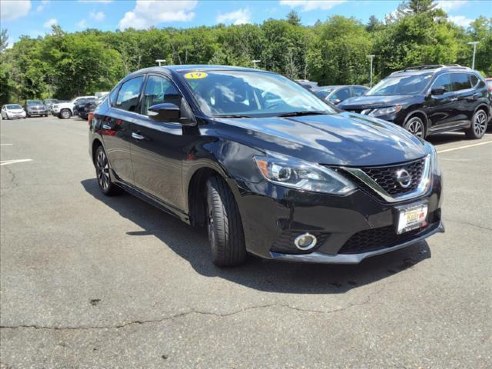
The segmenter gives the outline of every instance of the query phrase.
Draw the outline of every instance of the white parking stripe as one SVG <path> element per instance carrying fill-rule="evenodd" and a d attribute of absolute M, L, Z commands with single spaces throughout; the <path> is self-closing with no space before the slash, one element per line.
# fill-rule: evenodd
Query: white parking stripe
<path fill-rule="evenodd" d="M 28 162 L 32 161 L 32 159 L 19 159 L 17 160 L 12 160 L 0 161 L 0 166 L 8 165 L 17 163 Z"/>
<path fill-rule="evenodd" d="M 14 144 L 0 144 L 0 146 L 11 146 Z"/>
<path fill-rule="evenodd" d="M 492 141 L 486 141 L 488 142 L 484 142 L 473 144 L 467 145 L 454 148 L 447 149 L 443 150 L 438 150 L 437 153 L 442 153 L 454 151 L 468 148 L 482 145 L 491 144 L 492 142 Z"/>

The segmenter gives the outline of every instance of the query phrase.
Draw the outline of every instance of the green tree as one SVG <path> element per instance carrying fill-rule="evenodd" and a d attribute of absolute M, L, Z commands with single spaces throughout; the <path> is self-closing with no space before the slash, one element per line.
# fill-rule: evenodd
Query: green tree
<path fill-rule="evenodd" d="M 367 55 L 371 53 L 372 44 L 371 39 L 363 24 L 354 18 L 347 18 L 340 16 L 333 16 L 320 25 L 314 28 L 314 32 L 317 36 L 310 48 L 308 60 L 310 73 L 313 78 L 323 84 L 354 84 L 367 83 L 369 76 L 369 65 L 367 61 Z"/>
<path fill-rule="evenodd" d="M 0 53 L 4 51 L 8 46 L 8 40 L 9 38 L 7 29 L 0 29 Z"/>

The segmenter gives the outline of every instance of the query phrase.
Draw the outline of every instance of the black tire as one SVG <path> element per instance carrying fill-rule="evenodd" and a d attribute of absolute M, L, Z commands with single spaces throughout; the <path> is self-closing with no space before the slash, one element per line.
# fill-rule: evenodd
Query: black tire
<path fill-rule="evenodd" d="M 233 195 L 225 182 L 220 177 L 211 177 L 207 182 L 207 196 L 208 234 L 211 250 L 213 262 L 215 265 L 223 267 L 228 266 L 236 266 L 245 262 L 247 256 L 244 239 L 242 224 L 238 208 Z"/>
<path fill-rule="evenodd" d="M 111 179 L 110 168 L 108 160 L 104 149 L 102 145 L 99 145 L 96 150 L 94 158 L 94 163 L 96 171 L 96 178 L 100 189 L 103 194 L 107 196 L 112 196 L 117 194 L 120 192 L 119 187 L 113 183 Z"/>
<path fill-rule="evenodd" d="M 413 115 L 415 116 L 412 116 L 407 120 L 403 126 L 406 130 L 418 137 L 425 139 L 427 132 L 427 128 L 425 122 L 417 115 Z"/>
<path fill-rule="evenodd" d="M 67 119 L 71 117 L 72 115 L 71 111 L 68 109 L 62 109 L 59 114 L 59 118 L 63 119 Z"/>
<path fill-rule="evenodd" d="M 470 139 L 478 139 L 482 138 L 487 130 L 488 114 L 482 109 L 478 109 L 473 116 L 472 121 L 470 128 L 466 132 L 466 137 Z"/>

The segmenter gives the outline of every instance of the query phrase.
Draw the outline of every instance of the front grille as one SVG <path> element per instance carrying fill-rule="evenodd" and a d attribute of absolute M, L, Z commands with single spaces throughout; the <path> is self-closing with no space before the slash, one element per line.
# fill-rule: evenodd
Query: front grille
<path fill-rule="evenodd" d="M 305 231 L 284 231 L 275 241 L 271 247 L 271 251 L 276 252 L 287 254 L 306 254 L 312 252 L 322 245 L 326 240 L 330 234 L 329 233 L 313 232 L 308 232 L 317 238 L 317 242 L 316 246 L 312 249 L 306 251 L 297 249 L 294 244 L 295 237 L 307 232 Z"/>
<path fill-rule="evenodd" d="M 390 195 L 402 195 L 416 190 L 421 181 L 425 164 L 425 158 L 414 161 L 398 165 L 379 167 L 369 167 L 361 168 L 364 172 Z M 397 180 L 397 171 L 404 169 L 411 175 L 411 184 L 405 189 Z"/>
<path fill-rule="evenodd" d="M 418 229 L 398 235 L 395 230 L 395 226 L 391 225 L 386 227 L 377 228 L 361 231 L 353 235 L 343 246 L 338 252 L 340 254 L 354 254 L 372 251 L 391 247 L 410 240 L 418 233 L 422 231 L 422 229 Z"/>

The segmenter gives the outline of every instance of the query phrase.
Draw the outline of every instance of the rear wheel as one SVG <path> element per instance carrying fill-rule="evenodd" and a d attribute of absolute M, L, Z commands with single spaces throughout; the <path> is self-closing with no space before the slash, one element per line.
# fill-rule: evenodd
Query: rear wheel
<path fill-rule="evenodd" d="M 104 149 L 101 145 L 97 147 L 95 155 L 95 166 L 97 179 L 100 190 L 102 191 L 104 195 L 111 196 L 117 194 L 119 189 L 111 180 L 109 163 Z"/>
<path fill-rule="evenodd" d="M 470 128 L 466 132 L 466 136 L 471 139 L 479 139 L 483 137 L 487 129 L 487 125 L 488 119 L 487 113 L 483 110 L 478 110 L 474 115 L 472 119 L 472 123 Z"/>
<path fill-rule="evenodd" d="M 60 116 L 62 119 L 66 119 L 70 118 L 72 114 L 71 113 L 69 109 L 62 109 L 60 112 Z"/>
<path fill-rule="evenodd" d="M 211 177 L 207 182 L 207 200 L 208 222 L 208 234 L 212 255 L 213 262 L 218 266 L 235 266 L 244 263 L 247 255 L 245 245 L 242 225 L 238 208 L 233 195 L 225 182 L 220 177 Z"/>
<path fill-rule="evenodd" d="M 408 131 L 416 136 L 421 138 L 425 138 L 426 134 L 426 127 L 424 121 L 418 116 L 413 116 L 404 124 L 404 128 Z"/>

